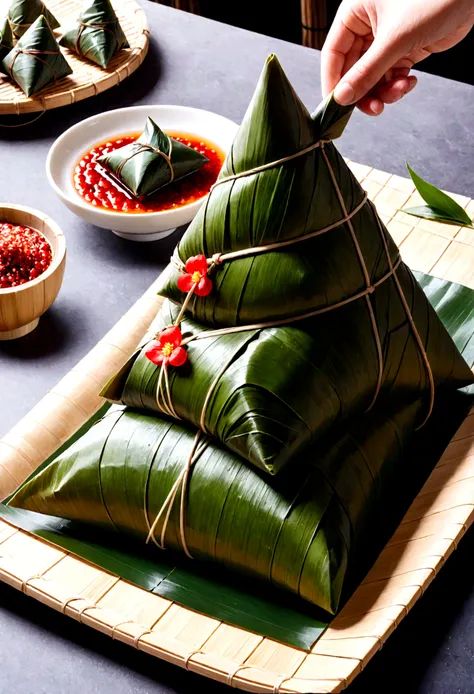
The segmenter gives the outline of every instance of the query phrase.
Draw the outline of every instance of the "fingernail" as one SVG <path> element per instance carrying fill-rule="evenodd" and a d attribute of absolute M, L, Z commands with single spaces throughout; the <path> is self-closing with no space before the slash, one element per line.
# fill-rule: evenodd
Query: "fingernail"
<path fill-rule="evenodd" d="M 350 105 L 354 100 L 355 93 L 353 88 L 350 84 L 346 82 L 342 82 L 335 87 L 334 94 L 334 98 L 339 104 L 343 106 Z"/>
<path fill-rule="evenodd" d="M 408 78 L 409 80 L 409 85 L 405 90 L 403 94 L 404 95 L 405 95 L 412 91 L 416 85 L 418 80 L 417 79 L 416 77 L 412 76 Z"/>

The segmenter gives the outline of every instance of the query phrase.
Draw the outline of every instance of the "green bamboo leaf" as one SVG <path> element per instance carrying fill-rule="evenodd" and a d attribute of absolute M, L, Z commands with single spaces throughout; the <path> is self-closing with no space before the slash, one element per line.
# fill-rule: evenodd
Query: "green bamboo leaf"
<path fill-rule="evenodd" d="M 72 70 L 60 51 L 58 44 L 46 19 L 42 14 L 22 36 L 16 45 L 6 56 L 2 61 L 2 65 L 5 72 L 11 75 L 13 79 L 28 97 L 35 94 L 54 81 L 71 74 Z M 42 51 L 39 56 L 17 51 L 20 48 L 24 50 Z"/>
<path fill-rule="evenodd" d="M 110 0 L 88 0 L 84 8 L 78 16 L 77 24 L 66 31 L 61 38 L 60 44 L 102 67 L 107 68 L 110 61 L 118 51 L 130 47 Z"/>
<path fill-rule="evenodd" d="M 122 184 L 136 197 L 147 196 L 174 180 L 177 180 L 196 171 L 208 161 L 206 157 L 194 149 L 170 137 L 158 127 L 151 118 L 147 118 L 145 130 L 136 142 L 124 146 L 100 157 L 97 161 L 117 176 Z M 172 170 L 167 161 L 154 149 L 162 152 L 171 160 Z M 142 145 L 150 145 L 153 149 L 141 149 Z"/>
<path fill-rule="evenodd" d="M 417 207 L 403 208 L 403 212 L 422 218 L 436 221 L 457 226 L 466 226 L 465 219 L 450 217 L 446 216 L 446 213 L 440 210 L 426 206 L 415 206 Z"/>
<path fill-rule="evenodd" d="M 61 25 L 58 21 L 46 6 L 42 0 L 13 0 L 8 9 L 8 18 L 15 36 L 19 38 L 23 36 L 26 32 L 36 21 L 40 16 L 44 16 L 48 24 L 52 30 L 56 29 Z"/>
<path fill-rule="evenodd" d="M 444 222 L 460 224 L 466 226 L 472 226 L 472 220 L 463 208 L 451 197 L 433 185 L 421 178 L 407 163 L 407 168 L 417 190 L 428 206 L 428 208 L 419 207 L 404 209 L 403 211 L 413 215 Z"/>
<path fill-rule="evenodd" d="M 3 19 L 4 20 L 0 20 L 0 63 L 3 59 L 13 47 L 14 43 L 13 39 L 13 35 L 8 17 Z"/>

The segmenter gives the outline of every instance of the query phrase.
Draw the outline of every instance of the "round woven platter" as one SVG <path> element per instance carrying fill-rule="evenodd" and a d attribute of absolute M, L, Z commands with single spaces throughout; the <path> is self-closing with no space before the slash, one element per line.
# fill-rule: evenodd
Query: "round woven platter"
<path fill-rule="evenodd" d="M 108 68 L 104 69 L 81 57 L 68 49 L 60 48 L 73 71 L 72 74 L 50 85 L 32 97 L 28 97 L 6 76 L 0 75 L 0 115 L 16 115 L 39 112 L 68 105 L 98 94 L 115 86 L 132 74 L 142 63 L 148 51 L 149 43 L 149 30 L 145 13 L 134 0 L 111 0 L 131 48 L 119 51 L 109 64 Z M 68 27 L 74 25 L 81 8 L 79 0 L 48 0 L 48 7 L 62 25 L 55 33 L 57 37 Z"/>
<path fill-rule="evenodd" d="M 0 519 L 0 580 L 62 613 L 139 650 L 235 688 L 256 694 L 335 694 L 343 691 L 379 650 L 433 580 L 474 519 L 474 408 L 461 426 L 367 576 L 309 653 L 214 619 L 142 589 Z M 128 359 L 145 333 L 154 334 L 153 321 L 160 307 L 156 282 L 116 325 L 0 442 L 0 500 L 9 494 L 98 410 L 103 402 L 97 393 Z M 412 268 L 474 288 L 474 231 L 408 216 L 399 210 L 406 205 L 420 204 L 410 180 L 352 162 L 348 163 L 376 206 L 380 215 L 400 249 L 404 259 Z M 474 200 L 454 196 L 471 216 L 474 212 Z"/>

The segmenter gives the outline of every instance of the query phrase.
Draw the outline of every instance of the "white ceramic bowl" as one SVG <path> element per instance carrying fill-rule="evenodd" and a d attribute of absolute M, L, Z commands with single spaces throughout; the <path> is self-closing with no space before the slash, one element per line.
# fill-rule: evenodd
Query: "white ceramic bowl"
<path fill-rule="evenodd" d="M 57 139 L 50 149 L 46 164 L 46 171 L 49 182 L 64 204 L 74 213 L 89 223 L 112 231 L 121 237 L 136 241 L 151 241 L 162 239 L 179 227 L 192 221 L 205 198 L 172 210 L 139 214 L 128 214 L 96 208 L 85 201 L 74 189 L 73 180 L 74 169 L 80 157 L 97 143 L 132 132 L 142 132 L 148 115 L 164 130 L 179 131 L 196 135 L 215 144 L 227 155 L 238 127 L 234 122 L 215 113 L 189 107 L 165 105 L 150 105 L 114 110 L 86 119 L 70 128 Z"/>

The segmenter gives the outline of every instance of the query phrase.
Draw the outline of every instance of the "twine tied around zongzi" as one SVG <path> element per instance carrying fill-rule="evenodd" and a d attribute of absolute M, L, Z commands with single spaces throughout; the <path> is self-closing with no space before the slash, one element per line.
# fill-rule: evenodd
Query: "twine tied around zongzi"
<path fill-rule="evenodd" d="M 124 167 L 132 158 L 141 153 L 149 151 L 163 158 L 169 167 L 170 173 L 170 179 L 168 183 L 174 182 L 175 174 L 171 160 L 172 152 L 172 139 L 169 137 L 170 145 L 170 152 L 168 156 L 161 150 L 159 148 L 147 143 L 134 143 L 130 146 L 137 148 L 130 155 L 121 161 L 115 174 L 120 177 Z"/>
<path fill-rule="evenodd" d="M 177 478 L 156 516 L 152 525 L 149 525 L 147 505 L 145 500 L 145 517 L 149 532 L 145 543 L 149 543 L 151 539 L 160 549 L 165 549 L 165 538 L 168 525 L 174 504 L 179 492 L 180 492 L 180 508 L 179 529 L 182 546 L 185 553 L 189 558 L 193 558 L 188 548 L 185 535 L 186 515 L 186 507 L 188 483 L 191 470 L 206 449 L 211 440 L 198 430 L 194 439 L 192 447 L 185 466 Z M 164 514 L 164 518 L 159 541 L 155 538 L 155 530 Z"/>
<path fill-rule="evenodd" d="M 17 23 L 13 22 L 9 17 L 9 23 L 14 34 L 15 32 L 15 28 L 31 27 L 34 22 L 26 23 Z M 42 2 L 41 5 L 41 10 L 38 15 L 38 17 L 42 15 L 44 16 L 45 15 L 46 7 L 44 2 Z"/>
<path fill-rule="evenodd" d="M 113 30 L 109 29 L 107 25 L 116 24 L 120 21 L 116 18 L 116 19 L 105 22 L 91 22 L 77 21 L 80 27 L 76 37 L 75 44 L 75 51 L 80 55 L 84 55 L 80 47 L 80 41 L 85 28 L 91 28 L 106 31 L 108 31 L 116 40 L 117 38 L 116 34 Z"/>
<path fill-rule="evenodd" d="M 55 82 L 58 78 L 56 73 L 54 69 L 50 63 L 40 57 L 42 55 L 60 55 L 60 50 L 54 51 L 45 50 L 41 49 L 27 49 L 17 46 L 15 48 L 15 53 L 10 64 L 8 68 L 9 73 L 11 78 L 14 79 L 13 72 L 13 68 L 17 58 L 21 54 L 33 57 L 38 60 L 45 65 L 50 69 L 53 75 L 53 79 Z"/>

